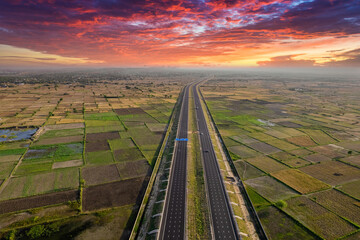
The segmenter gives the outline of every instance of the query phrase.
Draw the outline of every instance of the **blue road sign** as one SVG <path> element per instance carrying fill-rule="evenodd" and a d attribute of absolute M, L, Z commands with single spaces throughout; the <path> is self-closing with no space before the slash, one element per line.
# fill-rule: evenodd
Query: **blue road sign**
<path fill-rule="evenodd" d="M 176 138 L 176 141 L 188 141 L 188 138 Z"/>

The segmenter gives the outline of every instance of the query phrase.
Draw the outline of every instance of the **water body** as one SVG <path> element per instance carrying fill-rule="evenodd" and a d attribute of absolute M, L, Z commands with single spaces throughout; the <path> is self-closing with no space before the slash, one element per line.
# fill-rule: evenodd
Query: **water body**
<path fill-rule="evenodd" d="M 18 130 L 6 129 L 0 129 L 0 142 L 11 141 L 22 140 L 31 138 L 31 137 L 37 130 L 37 128 L 33 128 L 31 129 Z"/>

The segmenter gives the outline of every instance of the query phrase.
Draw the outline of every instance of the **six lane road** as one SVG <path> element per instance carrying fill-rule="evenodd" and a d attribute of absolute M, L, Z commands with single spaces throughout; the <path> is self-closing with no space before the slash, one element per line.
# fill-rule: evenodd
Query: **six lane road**
<path fill-rule="evenodd" d="M 184 90 L 182 105 L 180 113 L 179 124 L 174 150 L 174 156 L 172 162 L 169 181 L 161 223 L 158 237 L 161 239 L 182 240 L 186 238 L 186 199 L 187 155 L 189 96 L 190 84 Z M 236 240 L 241 238 L 237 232 L 236 223 L 233 217 L 230 204 L 227 197 L 224 185 L 212 143 L 197 89 L 197 84 L 192 85 L 194 98 L 197 123 L 200 134 L 200 139 L 202 155 L 204 168 L 204 175 L 206 183 L 207 194 L 210 210 L 211 225 L 213 238 L 216 239 Z"/>

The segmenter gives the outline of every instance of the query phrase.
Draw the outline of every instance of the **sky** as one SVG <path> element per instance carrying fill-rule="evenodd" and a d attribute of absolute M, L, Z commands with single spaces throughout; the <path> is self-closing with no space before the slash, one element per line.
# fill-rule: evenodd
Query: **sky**
<path fill-rule="evenodd" d="M 171 66 L 192 67 L 328 67 L 360 67 L 360 0 L 217 0 L 62 0 L 0 0 L 0 66 L 70 66 L 167 67 Z"/>

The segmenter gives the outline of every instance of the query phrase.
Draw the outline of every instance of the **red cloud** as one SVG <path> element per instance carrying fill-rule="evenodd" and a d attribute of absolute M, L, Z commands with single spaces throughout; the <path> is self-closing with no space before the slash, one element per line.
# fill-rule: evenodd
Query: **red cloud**
<path fill-rule="evenodd" d="M 260 48 L 265 44 L 281 42 L 288 40 L 300 40 L 329 37 L 349 36 L 360 32 L 359 19 L 360 5 L 349 0 L 328 2 L 324 0 L 318 0 L 297 4 L 289 0 L 269 0 L 265 1 L 249 0 L 242 1 L 230 0 L 212 0 L 206 1 L 184 0 L 156 0 L 152 1 L 142 0 L 95 0 L 87 1 L 25 0 L 21 1 L 4 0 L 0 2 L 0 43 L 70 57 L 80 57 L 95 60 L 103 60 L 109 64 L 128 64 L 174 63 L 192 58 L 213 57 L 225 56 L 242 48 Z M 313 65 L 314 61 L 304 60 L 294 60 L 292 55 L 261 62 L 262 65 L 285 64 Z M 203 60 L 195 59 L 191 62 L 202 62 Z"/>
<path fill-rule="evenodd" d="M 287 55 L 285 56 L 279 56 L 271 58 L 271 60 L 269 61 L 261 61 L 257 62 L 260 66 L 273 67 L 310 67 L 314 66 L 315 62 L 314 60 L 296 60 L 292 58 L 297 56 L 299 55 Z"/>

